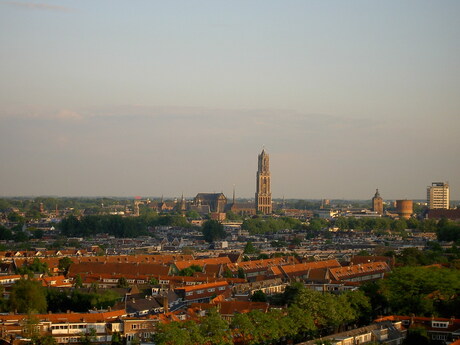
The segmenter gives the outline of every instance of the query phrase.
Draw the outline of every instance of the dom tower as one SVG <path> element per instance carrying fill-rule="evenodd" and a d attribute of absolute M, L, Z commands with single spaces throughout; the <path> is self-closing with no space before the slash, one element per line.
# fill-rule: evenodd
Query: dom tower
<path fill-rule="evenodd" d="M 271 184 L 270 179 L 271 179 L 269 167 L 269 155 L 263 149 L 258 158 L 258 168 L 257 175 L 255 199 L 256 207 L 256 211 L 265 214 L 272 214 Z"/>

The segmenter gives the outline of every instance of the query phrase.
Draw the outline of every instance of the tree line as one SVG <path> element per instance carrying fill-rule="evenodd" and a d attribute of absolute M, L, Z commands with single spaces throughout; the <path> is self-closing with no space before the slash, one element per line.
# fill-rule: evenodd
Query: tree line
<path fill-rule="evenodd" d="M 0 298 L 0 312 L 31 313 L 45 313 L 49 312 L 58 313 L 62 313 L 68 310 L 79 312 L 87 312 L 93 309 L 107 308 L 115 305 L 123 297 L 111 290 L 98 290 L 94 288 L 89 290 L 77 289 L 65 289 L 63 290 L 43 287 L 39 281 L 35 280 L 23 278 L 15 282 L 10 291 L 10 295 L 8 299 Z"/>
<path fill-rule="evenodd" d="M 149 214 L 148 216 L 132 217 L 124 217 L 117 215 L 90 215 L 79 218 L 72 215 L 65 218 L 59 223 L 59 228 L 64 236 L 72 237 L 76 236 L 81 237 L 93 236 L 98 234 L 105 233 L 121 238 L 143 236 L 148 234 L 147 230 L 149 226 L 159 226 L 157 225 L 173 226 L 190 227 L 190 225 L 181 215 L 167 215 Z"/>
<path fill-rule="evenodd" d="M 319 335 L 340 329 L 349 324 L 359 323 L 363 320 L 368 321 L 367 316 L 370 311 L 370 304 L 366 296 L 360 291 L 347 292 L 339 295 L 325 294 L 305 288 L 302 284 L 297 283 L 288 287 L 285 292 L 274 297 L 270 302 L 281 306 L 272 308 L 268 313 L 257 310 L 246 313 L 236 313 L 230 322 L 225 320 L 213 309 L 197 323 L 192 321 L 182 322 L 173 322 L 165 324 L 159 324 L 154 337 L 155 343 L 159 345 L 186 344 L 233 344 L 234 339 L 246 344 L 268 344 L 280 341 L 290 341 L 294 343 L 314 338 Z"/>

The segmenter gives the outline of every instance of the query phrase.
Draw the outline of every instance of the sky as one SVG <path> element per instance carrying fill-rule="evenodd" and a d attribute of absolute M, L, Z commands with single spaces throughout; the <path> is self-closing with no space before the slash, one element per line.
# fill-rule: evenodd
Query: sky
<path fill-rule="evenodd" d="M 254 197 L 258 157 L 263 147 L 270 155 L 273 198 L 332 199 L 370 199 L 378 188 L 383 199 L 425 199 L 427 186 L 436 181 L 449 181 L 452 199 L 460 199 L 460 3 L 456 0 L 425 1 L 311 0 L 135 0 L 0 0 L 0 196 L 193 196 L 200 192 L 223 192 L 230 198 L 234 187 L 237 197 Z"/>

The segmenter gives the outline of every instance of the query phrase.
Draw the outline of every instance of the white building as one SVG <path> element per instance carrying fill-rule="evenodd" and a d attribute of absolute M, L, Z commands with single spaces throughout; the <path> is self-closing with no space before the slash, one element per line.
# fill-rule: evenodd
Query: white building
<path fill-rule="evenodd" d="M 433 182 L 432 185 L 427 187 L 427 203 L 429 209 L 449 209 L 449 186 L 447 182 Z"/>

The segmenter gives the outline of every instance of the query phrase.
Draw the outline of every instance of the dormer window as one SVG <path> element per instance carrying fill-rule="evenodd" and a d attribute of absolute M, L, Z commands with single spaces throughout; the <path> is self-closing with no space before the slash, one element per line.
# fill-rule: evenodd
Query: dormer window
<path fill-rule="evenodd" d="M 432 327 L 435 328 L 448 328 L 449 322 L 432 321 Z"/>

